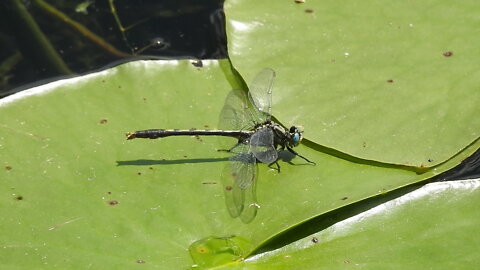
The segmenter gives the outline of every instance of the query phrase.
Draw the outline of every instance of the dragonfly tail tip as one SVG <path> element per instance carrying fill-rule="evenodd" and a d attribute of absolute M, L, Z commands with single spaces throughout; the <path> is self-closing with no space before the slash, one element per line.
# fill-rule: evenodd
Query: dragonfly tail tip
<path fill-rule="evenodd" d="M 127 140 L 130 140 L 136 138 L 135 133 L 136 132 L 129 132 L 127 133 L 126 134 Z"/>

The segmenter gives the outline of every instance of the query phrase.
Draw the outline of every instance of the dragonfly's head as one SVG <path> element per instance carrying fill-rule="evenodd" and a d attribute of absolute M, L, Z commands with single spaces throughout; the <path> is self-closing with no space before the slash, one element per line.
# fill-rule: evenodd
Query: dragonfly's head
<path fill-rule="evenodd" d="M 298 146 L 303 138 L 303 134 L 302 136 L 303 131 L 303 127 L 299 126 L 292 126 L 289 130 L 290 138 L 290 142 L 289 140 L 290 147 L 293 147 Z"/>

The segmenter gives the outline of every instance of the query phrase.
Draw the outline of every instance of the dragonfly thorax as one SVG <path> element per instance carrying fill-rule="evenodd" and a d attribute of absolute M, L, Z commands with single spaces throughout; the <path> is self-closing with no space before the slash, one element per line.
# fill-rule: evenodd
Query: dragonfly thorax
<path fill-rule="evenodd" d="M 258 130 L 268 128 L 273 131 L 273 142 L 275 148 L 281 147 L 282 150 L 286 147 L 290 148 L 298 146 L 303 138 L 302 134 L 304 130 L 298 126 L 292 126 L 288 130 L 276 123 L 271 121 L 267 121 L 262 124 L 257 124 L 253 131 L 254 133 Z"/>

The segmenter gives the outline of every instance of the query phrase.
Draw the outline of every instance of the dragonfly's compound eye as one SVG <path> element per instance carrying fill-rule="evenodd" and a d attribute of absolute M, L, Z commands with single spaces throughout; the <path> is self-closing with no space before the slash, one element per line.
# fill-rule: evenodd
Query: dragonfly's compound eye
<path fill-rule="evenodd" d="M 299 144 L 302 138 L 301 134 L 299 132 L 295 132 L 292 138 L 293 143 L 296 147 Z"/>
<path fill-rule="evenodd" d="M 296 126 L 292 126 L 289 130 L 289 131 L 291 138 L 291 144 L 292 142 L 293 146 L 297 146 L 301 141 L 303 137 L 301 133 L 304 131 L 300 128 Z"/>

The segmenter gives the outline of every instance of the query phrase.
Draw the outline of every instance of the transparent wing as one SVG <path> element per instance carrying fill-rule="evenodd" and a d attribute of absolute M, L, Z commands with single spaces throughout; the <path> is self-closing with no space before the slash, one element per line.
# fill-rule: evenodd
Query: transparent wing
<path fill-rule="evenodd" d="M 243 152 L 232 157 L 222 173 L 222 180 L 224 187 L 225 199 L 228 211 L 232 217 L 240 217 L 241 220 L 246 223 L 250 222 L 256 215 L 258 207 L 256 199 L 256 194 L 255 185 L 257 174 L 256 158 L 252 153 L 248 152 L 248 145 L 239 145 L 245 150 L 240 152 Z"/>
<path fill-rule="evenodd" d="M 257 211 L 260 206 L 258 205 L 256 195 L 256 180 L 255 178 L 250 187 L 245 190 L 244 191 L 245 198 L 243 211 L 240 216 L 240 219 L 245 223 L 250 223 L 255 217 L 257 215 Z M 255 169 L 259 168 L 255 164 Z M 256 177 L 257 173 L 255 173 Z"/>
<path fill-rule="evenodd" d="M 244 142 L 233 148 L 231 152 L 235 154 L 223 171 L 222 176 L 222 181 L 224 186 L 225 198 L 228 211 L 232 217 L 239 217 L 243 222 L 247 223 L 253 220 L 259 207 L 257 203 L 256 194 L 256 183 L 257 171 L 256 160 L 267 163 L 271 163 L 276 160 L 278 154 L 273 144 L 273 132 L 269 129 L 259 130 L 250 138 L 248 143 Z M 220 115 L 219 128 L 226 130 L 252 130 L 256 124 L 263 123 L 270 119 L 273 81 L 276 73 L 270 69 L 263 69 L 255 78 L 249 88 L 249 92 L 241 90 L 232 90 L 228 95 L 225 101 L 225 104 Z"/>
<path fill-rule="evenodd" d="M 258 121 L 255 110 L 256 110 L 248 101 L 247 95 L 245 91 L 241 90 L 232 90 L 227 96 L 225 100 L 224 106 L 220 114 L 219 124 L 219 128 L 225 130 L 250 130 Z"/>
<path fill-rule="evenodd" d="M 245 194 L 244 190 L 240 189 L 235 183 L 236 176 L 232 172 L 230 166 L 226 166 L 222 174 L 222 179 L 224 191 L 225 201 L 230 216 L 234 218 L 239 217 L 243 210 L 244 206 L 245 198 Z"/>
<path fill-rule="evenodd" d="M 255 106 L 258 112 L 257 118 L 261 120 L 257 123 L 262 123 L 270 119 L 271 112 L 272 96 L 272 92 L 273 84 L 275 77 L 275 71 L 269 68 L 266 68 L 259 72 L 256 76 L 252 82 L 249 87 L 249 96 L 252 102 Z"/>
<path fill-rule="evenodd" d="M 250 150 L 257 159 L 262 162 L 268 164 L 272 163 L 276 161 L 278 157 L 278 153 L 273 144 L 274 142 L 274 136 L 273 132 L 271 128 L 263 128 L 256 131 L 250 138 L 250 142 L 251 148 Z"/>
<path fill-rule="evenodd" d="M 227 96 L 222 110 L 220 115 L 219 128 L 227 130 L 244 130 L 251 129 L 255 124 L 262 123 L 270 119 L 272 98 L 272 90 L 275 73 L 272 69 L 267 68 L 259 72 L 249 86 L 249 92 L 242 90 L 232 90 Z"/>

